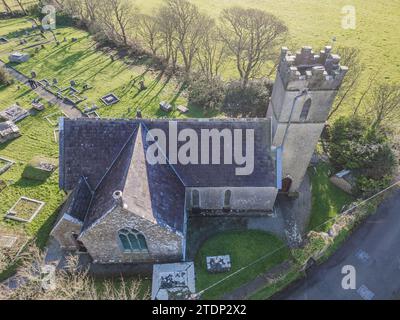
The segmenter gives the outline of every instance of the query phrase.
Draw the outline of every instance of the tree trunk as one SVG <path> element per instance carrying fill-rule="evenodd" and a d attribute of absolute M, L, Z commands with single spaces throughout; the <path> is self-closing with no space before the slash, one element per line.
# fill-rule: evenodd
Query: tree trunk
<path fill-rule="evenodd" d="M 27 13 L 24 7 L 23 6 L 22 2 L 20 1 L 22 0 L 16 0 L 22 11 L 23 11 L 24 15 L 27 15 Z"/>
<path fill-rule="evenodd" d="M 2 0 L 2 2 L 7 12 L 11 14 L 12 12 L 11 8 L 10 8 L 5 0 Z"/>

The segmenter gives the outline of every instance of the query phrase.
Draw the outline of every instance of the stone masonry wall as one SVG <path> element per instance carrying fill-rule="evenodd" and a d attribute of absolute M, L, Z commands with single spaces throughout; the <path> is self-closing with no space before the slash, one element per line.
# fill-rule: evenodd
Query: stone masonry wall
<path fill-rule="evenodd" d="M 78 234 L 80 233 L 82 227 L 82 223 L 66 214 L 58 221 L 58 222 L 51 232 L 51 236 L 55 238 L 63 249 L 69 250 L 73 250 L 77 249 L 76 242 L 73 237 L 73 233 Z"/>
<path fill-rule="evenodd" d="M 155 224 L 132 213 L 118 206 L 116 209 L 103 217 L 91 227 L 80 235 L 79 240 L 82 241 L 95 263 L 128 263 L 151 262 L 157 263 L 175 261 L 181 261 L 183 257 L 182 250 L 183 237 L 169 231 L 165 228 Z M 149 252 L 126 253 L 123 249 L 118 236 L 118 231 L 123 228 L 133 228 L 142 233 L 146 240 Z"/>

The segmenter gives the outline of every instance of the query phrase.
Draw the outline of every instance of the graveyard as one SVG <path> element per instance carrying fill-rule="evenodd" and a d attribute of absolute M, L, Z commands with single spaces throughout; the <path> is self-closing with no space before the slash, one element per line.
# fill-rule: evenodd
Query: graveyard
<path fill-rule="evenodd" d="M 0 21 L 0 36 L 8 41 L 2 41 L 0 49 L 0 59 L 9 66 L 28 78 L 35 79 L 36 85 L 52 95 L 57 96 L 77 110 L 84 116 L 92 118 L 106 117 L 119 118 L 135 118 L 139 109 L 143 117 L 195 117 L 202 116 L 201 112 L 193 107 L 188 107 L 184 91 L 175 80 L 167 77 L 140 64 L 134 64 L 127 58 L 111 58 L 116 52 L 96 50 L 95 44 L 86 32 L 69 27 L 60 27 L 56 33 L 59 45 L 47 34 L 45 39 L 32 29 L 32 24 L 24 18 L 16 18 Z M 47 101 L 27 85 L 16 81 L 8 86 L 0 86 L 0 114 L 7 122 L 2 122 L 7 137 L 3 137 L 0 146 L 0 198 L 0 227 L 7 232 L 8 237 L 18 234 L 25 241 L 11 242 L 9 237 L 1 240 L 13 247 L 11 251 L 16 253 L 27 240 L 33 241 L 42 249 L 46 244 L 49 233 L 57 218 L 57 214 L 65 199 L 65 194 L 59 190 L 57 165 L 58 151 L 58 118 L 66 115 L 58 106 Z M 30 55 L 26 62 L 9 62 L 11 52 L 20 52 Z M 167 101 L 173 108 L 167 112 L 160 109 L 160 101 Z M 11 265 L 7 270 L 0 270 L 0 280 L 8 276 L 15 266 Z M 185 110 L 185 114 L 178 110 L 178 105 Z M 5 129 L 5 123 L 11 124 Z"/>
<path fill-rule="evenodd" d="M 127 57 L 122 57 L 111 49 L 96 50 L 96 44 L 86 32 L 70 27 L 59 27 L 55 33 L 59 45 L 53 40 L 51 35 L 46 33 L 47 39 L 43 39 L 24 19 L 14 19 L 21 22 L 21 27 L 16 25 L 17 30 L 10 31 L 9 23 L 0 22 L 0 33 L 10 41 L 0 48 L 0 59 L 14 67 L 17 71 L 29 77 L 33 75 L 38 84 L 49 92 L 62 98 L 65 102 L 73 105 L 81 111 L 96 111 L 100 117 L 125 118 L 135 118 L 137 110 L 141 110 L 144 117 L 160 117 L 167 116 L 173 118 L 202 116 L 201 111 L 193 106 L 183 113 L 178 110 L 178 106 L 186 107 L 187 101 L 184 88 L 172 78 L 153 70 L 144 63 L 138 63 Z M 31 59 L 22 63 L 10 63 L 9 58 L 9 52 L 20 51 L 29 55 Z M 159 105 L 161 101 L 166 101 L 173 106 L 172 110 L 165 111 L 161 110 Z M 25 39 L 28 43 L 21 44 L 21 39 Z M 17 38 L 11 37 L 17 34 Z"/>

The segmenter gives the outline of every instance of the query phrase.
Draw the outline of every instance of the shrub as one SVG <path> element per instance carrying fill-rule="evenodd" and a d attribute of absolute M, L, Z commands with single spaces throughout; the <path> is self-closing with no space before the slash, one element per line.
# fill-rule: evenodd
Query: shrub
<path fill-rule="evenodd" d="M 243 87 L 242 82 L 238 81 L 233 81 L 228 84 L 222 110 L 230 117 L 265 117 L 267 110 L 269 98 L 272 91 L 273 83 L 268 80 L 262 79 L 257 80 L 251 80 L 246 87 Z"/>
<path fill-rule="evenodd" d="M 219 78 L 215 78 L 210 80 L 204 77 L 200 76 L 194 76 L 190 79 L 189 92 L 189 103 L 197 106 L 207 110 L 217 110 L 221 109 L 222 105 L 225 95 L 225 87 L 223 81 Z"/>
<path fill-rule="evenodd" d="M 340 117 L 329 130 L 328 136 L 329 140 L 329 145 L 328 149 L 331 163 L 338 169 L 351 169 L 356 175 L 356 192 L 360 194 L 367 195 L 384 188 L 389 184 L 396 165 L 396 159 L 386 134 L 382 128 L 372 129 L 365 120 L 358 117 Z"/>
<path fill-rule="evenodd" d="M 13 83 L 13 80 L 11 76 L 8 72 L 4 67 L 1 67 L 0 70 L 0 85 L 9 85 Z"/>

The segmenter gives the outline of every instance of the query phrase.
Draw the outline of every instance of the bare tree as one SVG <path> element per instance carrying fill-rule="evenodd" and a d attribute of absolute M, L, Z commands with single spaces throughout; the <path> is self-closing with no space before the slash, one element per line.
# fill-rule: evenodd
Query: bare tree
<path fill-rule="evenodd" d="M 271 58 L 276 47 L 283 39 L 288 29 L 283 22 L 273 15 L 258 9 L 246 9 L 239 7 L 233 7 L 223 10 L 221 17 L 222 24 L 220 34 L 226 46 L 234 57 L 236 61 L 236 66 L 243 84 L 241 85 L 246 86 L 250 78 L 256 76 L 263 64 Z"/>
<path fill-rule="evenodd" d="M 376 128 L 388 120 L 393 121 L 398 119 L 400 115 L 400 86 L 386 83 L 383 83 L 378 85 L 372 89 L 371 96 L 369 104 L 369 109 L 372 114 L 374 114 L 374 120 L 371 128 Z"/>
<path fill-rule="evenodd" d="M 199 43 L 203 34 L 204 27 L 203 26 L 209 22 L 209 18 L 201 14 L 195 5 L 186 0 L 166 0 L 165 10 L 168 11 L 171 18 L 172 25 L 175 30 L 174 34 L 175 40 L 185 68 L 186 74 L 190 71 L 196 54 L 199 47 Z"/>
<path fill-rule="evenodd" d="M 98 1 L 96 0 L 84 0 L 86 16 L 87 20 L 91 23 L 94 23 L 96 20 L 98 8 Z"/>
<path fill-rule="evenodd" d="M 160 49 L 161 43 L 161 37 L 160 26 L 158 21 L 156 17 L 151 16 L 143 14 L 140 15 L 138 20 L 139 22 L 137 31 L 140 38 L 148 48 L 149 48 L 153 55 L 157 55 L 158 50 Z"/>
<path fill-rule="evenodd" d="M 77 17 L 81 20 L 85 20 L 85 9 L 82 1 L 78 0 L 64 0 L 61 5 L 64 12 L 71 16 L 76 17 Z"/>
<path fill-rule="evenodd" d="M 6 1 L 7 0 L 2 0 L 3 5 L 7 12 L 11 14 L 12 12 L 12 10 Z"/>
<path fill-rule="evenodd" d="M 160 8 L 158 12 L 156 17 L 160 32 L 161 44 L 161 49 L 163 57 L 167 63 L 172 65 L 173 70 L 175 70 L 177 65 L 177 57 L 178 53 L 176 41 L 176 30 L 173 21 L 173 16 L 171 12 L 166 6 Z"/>
<path fill-rule="evenodd" d="M 24 15 L 28 14 L 27 13 L 25 9 L 21 0 L 16 0 L 16 1 L 21 9 Z"/>
<path fill-rule="evenodd" d="M 210 80 L 219 75 L 221 68 L 226 60 L 227 55 L 227 51 L 220 38 L 217 26 L 216 27 L 215 21 L 210 19 L 208 23 L 204 25 L 203 36 L 202 36 L 196 56 L 196 60 L 199 66 L 200 71 L 205 78 Z"/>
<path fill-rule="evenodd" d="M 44 290 L 43 283 L 42 269 L 43 265 L 43 255 L 36 247 L 32 247 L 28 252 L 24 254 L 22 265 L 19 269 L 16 276 L 19 280 L 16 288 L 10 289 L 6 286 L 0 283 L 0 300 L 10 299 L 13 300 L 76 300 L 135 300 L 149 297 L 147 292 L 143 297 L 139 294 L 140 290 L 140 280 L 125 282 L 122 278 L 118 287 L 109 281 L 104 283 L 102 290 L 97 287 L 92 279 L 89 275 L 87 270 L 79 266 L 78 260 L 78 256 L 71 256 L 67 258 L 67 265 L 65 269 L 59 270 L 55 273 L 54 287 L 49 290 Z"/>
<path fill-rule="evenodd" d="M 340 108 L 346 100 L 354 94 L 357 88 L 364 66 L 361 62 L 360 57 L 360 50 L 356 48 L 352 47 L 338 47 L 336 51 L 340 55 L 341 59 L 341 64 L 349 67 L 349 71 L 346 75 L 340 88 L 336 100 L 336 102 L 329 115 L 327 119 L 329 120 Z"/>
<path fill-rule="evenodd" d="M 114 40 L 125 45 L 128 45 L 128 41 L 129 35 L 133 27 L 133 23 L 136 17 L 135 9 L 132 1 L 128 0 L 102 0 L 99 4 L 99 17 L 98 21 L 101 21 L 103 31 L 107 34 L 109 38 Z"/>

